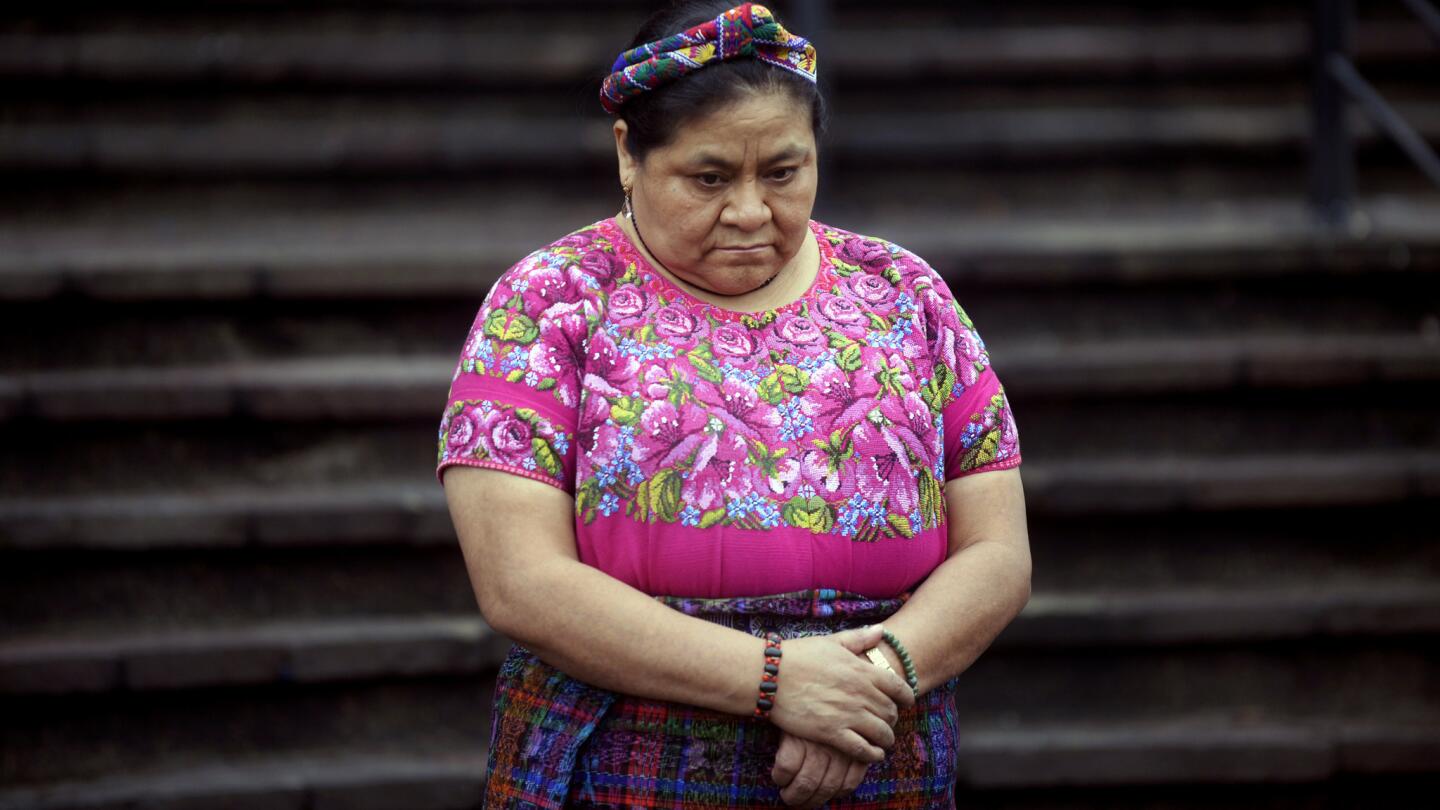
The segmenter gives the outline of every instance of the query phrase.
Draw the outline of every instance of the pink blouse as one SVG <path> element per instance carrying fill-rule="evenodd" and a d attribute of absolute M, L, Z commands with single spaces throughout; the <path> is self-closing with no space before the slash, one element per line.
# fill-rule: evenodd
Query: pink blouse
<path fill-rule="evenodd" d="M 804 297 L 771 311 L 739 313 L 697 299 L 651 267 L 617 224 L 607 217 L 536 251 L 505 271 L 483 301 L 460 355 L 439 429 L 437 476 L 454 464 L 503 470 L 555 486 L 574 496 L 575 534 L 579 559 L 651 595 L 734 597 L 824 587 L 888 598 L 915 586 L 947 557 L 946 480 L 1016 466 L 1022 462 L 1015 419 L 976 329 L 939 275 L 918 256 L 892 243 L 811 221 L 821 252 L 820 271 Z"/>

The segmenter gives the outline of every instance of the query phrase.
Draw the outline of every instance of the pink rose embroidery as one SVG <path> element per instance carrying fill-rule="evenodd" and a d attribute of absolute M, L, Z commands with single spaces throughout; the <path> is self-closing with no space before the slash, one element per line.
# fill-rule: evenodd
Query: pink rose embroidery
<path fill-rule="evenodd" d="M 452 456 L 463 457 L 471 456 L 479 443 L 479 428 L 472 410 L 467 407 L 452 416 L 447 432 L 446 441 L 448 451 Z"/>
<path fill-rule="evenodd" d="M 602 282 L 609 279 L 613 275 L 615 260 L 611 254 L 596 250 L 589 250 L 582 255 L 579 264 L 582 271 Z"/>
<path fill-rule="evenodd" d="M 837 295 L 823 295 L 815 308 L 817 321 L 852 338 L 858 338 L 864 335 L 868 326 L 868 319 L 865 312 L 850 298 Z"/>
<path fill-rule="evenodd" d="M 609 298 L 609 310 L 615 321 L 622 325 L 631 325 L 643 319 L 648 305 L 648 297 L 644 291 L 634 286 L 624 286 L 616 290 Z"/>
<path fill-rule="evenodd" d="M 841 257 L 864 268 L 870 274 L 883 272 L 892 262 L 892 256 L 888 248 L 878 241 L 866 239 L 858 236 L 852 236 L 843 243 L 840 252 Z"/>
<path fill-rule="evenodd" d="M 890 305 L 898 295 L 896 288 L 887 280 L 880 276 L 864 274 L 857 274 L 849 278 L 849 284 L 853 293 L 872 307 L 882 307 Z"/>
<path fill-rule="evenodd" d="M 519 418 L 510 410 L 497 408 L 484 417 L 479 424 L 477 440 L 480 447 L 486 451 L 487 457 L 498 462 L 517 465 L 531 455 L 533 431 L 529 423 Z"/>
<path fill-rule="evenodd" d="M 696 319 L 689 311 L 679 305 L 671 304 L 661 309 L 655 313 L 656 331 L 663 336 L 681 338 L 691 336 L 696 331 Z"/>
<path fill-rule="evenodd" d="M 754 357 L 761 345 L 742 324 L 726 322 L 719 325 L 712 331 L 712 348 L 717 359 L 723 362 L 748 361 Z"/>
<path fill-rule="evenodd" d="M 828 342 L 826 337 L 811 319 L 792 313 L 785 313 L 778 316 L 772 328 L 773 335 L 781 348 L 788 348 L 803 353 L 812 353 L 827 346 Z"/>

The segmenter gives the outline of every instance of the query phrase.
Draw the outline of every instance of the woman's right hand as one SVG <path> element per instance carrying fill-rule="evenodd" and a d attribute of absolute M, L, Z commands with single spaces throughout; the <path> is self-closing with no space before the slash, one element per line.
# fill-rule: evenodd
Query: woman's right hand
<path fill-rule="evenodd" d="M 894 726 L 898 719 L 898 706 L 912 707 L 916 700 L 908 684 L 894 673 L 866 659 L 864 651 L 883 642 L 882 626 L 878 624 L 825 635 L 785 639 L 771 719 L 782 730 L 803 738 L 829 745 L 851 758 L 869 763 L 882 761 L 895 740 Z"/>

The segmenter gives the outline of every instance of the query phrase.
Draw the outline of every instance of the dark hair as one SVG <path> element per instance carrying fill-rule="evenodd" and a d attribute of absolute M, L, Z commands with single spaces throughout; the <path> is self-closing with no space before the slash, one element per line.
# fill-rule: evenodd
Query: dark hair
<path fill-rule="evenodd" d="M 754 59 L 733 59 L 707 66 L 676 80 L 626 100 L 616 114 L 627 123 L 626 148 L 636 160 L 643 161 L 648 152 L 669 142 L 682 122 L 739 99 L 749 93 L 784 90 L 809 107 L 812 129 L 817 139 L 824 133 L 827 117 L 824 99 L 816 84 L 783 68 Z M 734 0 L 681 0 L 655 13 L 643 24 L 625 51 L 713 19 L 739 3 Z"/>

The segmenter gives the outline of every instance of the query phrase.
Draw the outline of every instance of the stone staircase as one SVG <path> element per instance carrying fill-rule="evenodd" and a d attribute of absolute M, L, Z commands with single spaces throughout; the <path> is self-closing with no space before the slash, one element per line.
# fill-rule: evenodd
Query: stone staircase
<path fill-rule="evenodd" d="M 645 3 L 360 0 L 61 3 L 0 14 L 0 511 L 0 808 L 475 808 L 483 785 L 493 672 L 509 643 L 480 619 L 433 469 L 435 429 L 459 342 L 496 275 L 532 248 L 618 208 L 612 155 L 595 78 L 643 15 Z M 1031 604 L 962 679 L 961 804 L 996 808 L 1430 807 L 1440 776 L 1440 194 L 1356 113 L 1361 213 L 1342 235 L 1316 230 L 1305 209 L 1307 34 L 1301 4 L 1239 2 L 891 3 L 879 11 L 841 0 L 817 39 L 835 107 L 818 219 L 900 241 L 940 268 L 984 336 L 1020 423 L 1036 577 Z M 1440 56 L 1399 4 L 1361 4 L 1359 67 L 1433 144 L 1440 140 Z"/>

